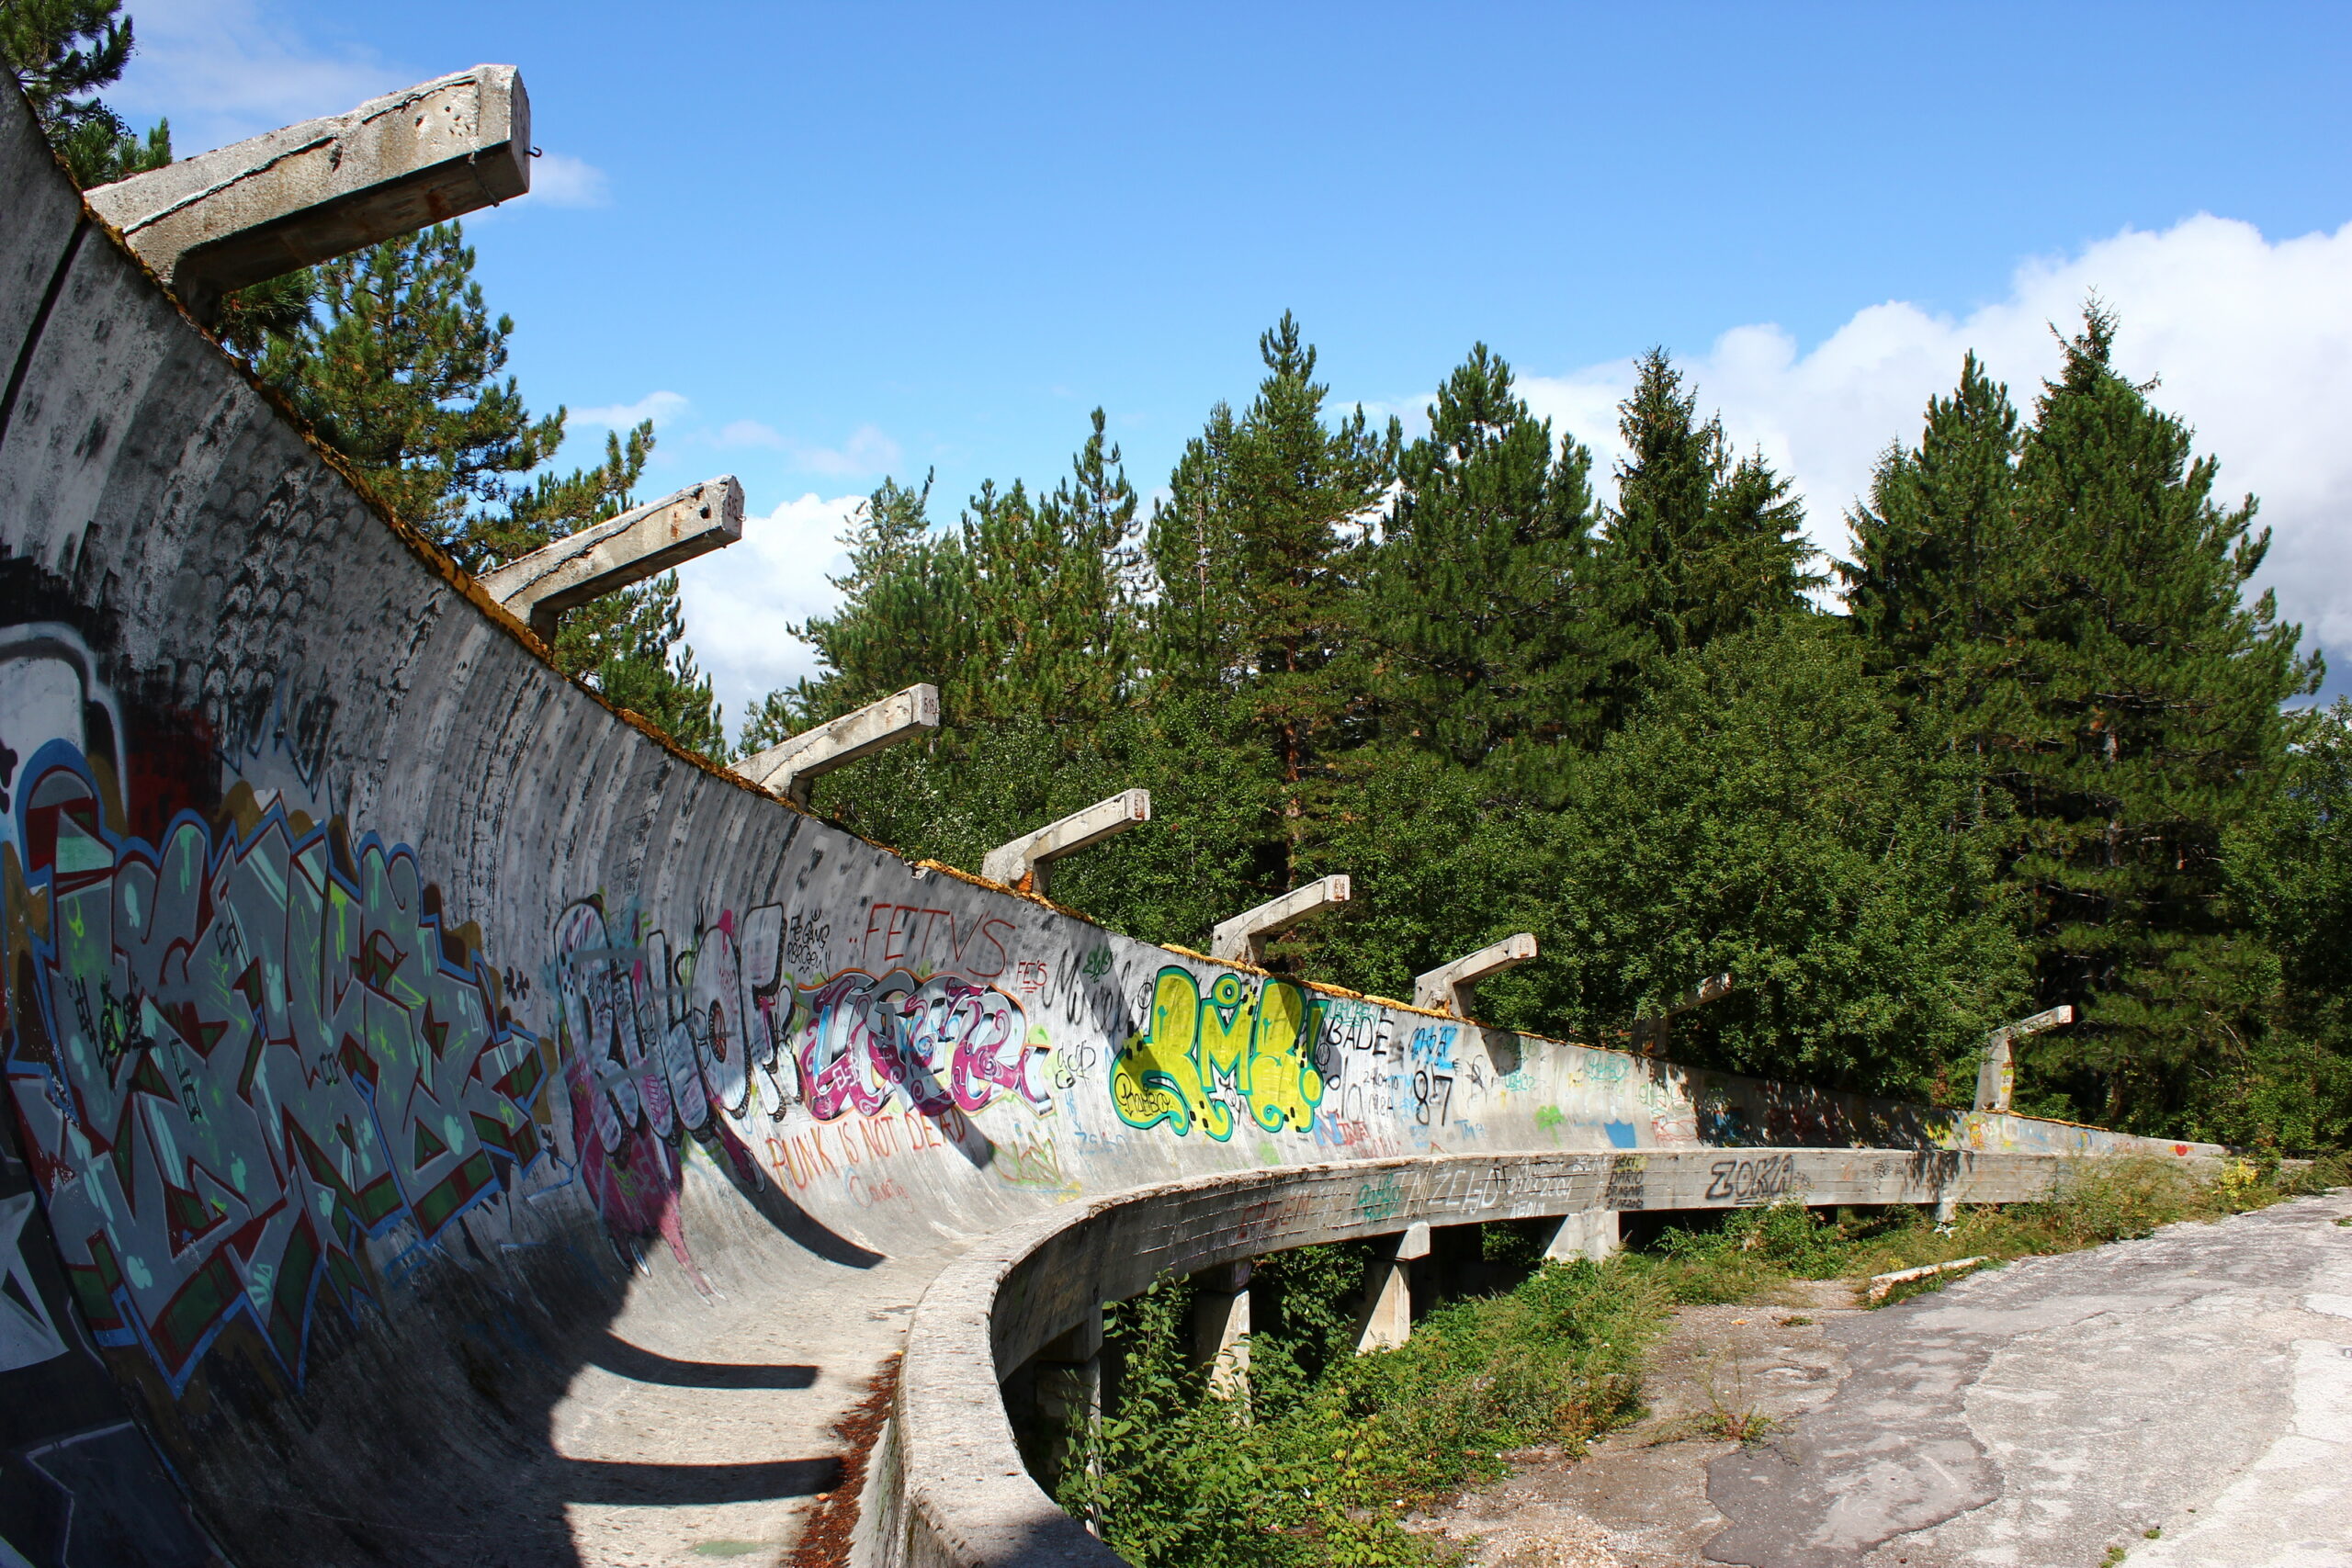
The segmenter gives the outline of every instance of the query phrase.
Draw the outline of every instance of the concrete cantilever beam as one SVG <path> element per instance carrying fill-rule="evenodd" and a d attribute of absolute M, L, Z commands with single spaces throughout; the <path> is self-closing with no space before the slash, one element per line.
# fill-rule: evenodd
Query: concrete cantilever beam
<path fill-rule="evenodd" d="M 715 478 L 566 536 L 482 576 L 481 586 L 545 641 L 553 642 L 560 613 L 655 575 L 673 566 L 741 540 L 745 504 L 741 486 L 732 475 Z"/>
<path fill-rule="evenodd" d="M 1529 962 L 1537 956 L 1537 942 L 1532 933 L 1519 933 L 1416 977 L 1413 1005 L 1467 1017 L 1470 988 L 1481 978 Z"/>
<path fill-rule="evenodd" d="M 1092 845 L 1151 818 L 1151 799 L 1148 790 L 1131 788 L 990 851 L 982 863 L 982 875 L 1013 886 L 1028 877 L 1031 889 L 1042 896 L 1046 890 L 1051 864 L 1063 856 Z"/>
<path fill-rule="evenodd" d="M 2014 1091 L 2015 1067 L 2013 1046 L 2016 1041 L 2072 1022 L 2075 1014 L 2071 1005 L 2064 1004 L 1989 1032 L 1981 1063 L 1973 1107 L 1977 1111 L 2008 1111 L 2011 1108 Z"/>
<path fill-rule="evenodd" d="M 940 728 L 940 696 L 934 684 L 919 683 L 829 723 L 813 728 L 736 764 L 733 771 L 751 781 L 806 805 L 814 778 L 841 766 Z"/>
<path fill-rule="evenodd" d="M 1211 956 L 1219 962 L 1261 962 L 1264 942 L 1333 906 L 1348 901 L 1351 897 L 1351 877 L 1344 874 L 1324 877 L 1216 925 L 1212 933 Z"/>
<path fill-rule="evenodd" d="M 486 64 L 386 95 L 343 114 L 302 122 L 89 191 L 85 197 L 200 320 L 212 321 L 224 293 L 527 193 L 530 185 L 529 102 L 513 66 Z"/>

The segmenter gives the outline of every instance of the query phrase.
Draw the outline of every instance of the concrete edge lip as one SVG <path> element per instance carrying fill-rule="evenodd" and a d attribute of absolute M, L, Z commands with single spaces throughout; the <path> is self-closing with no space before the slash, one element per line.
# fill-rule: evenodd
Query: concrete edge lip
<path fill-rule="evenodd" d="M 1059 1329 L 1053 1303 L 1294 1247 L 1404 1230 L 1411 1225 L 1561 1215 L 1602 1208 L 1750 1208 L 1790 1196 L 1826 1203 L 2020 1200 L 2046 1192 L 2066 1156 L 1934 1150 L 1798 1147 L 1521 1153 L 1391 1158 L 1226 1173 L 1130 1190 L 1021 1223 L 987 1236 L 933 1280 L 910 1320 L 889 1460 L 870 1476 L 870 1500 L 889 1528 L 861 1528 L 855 1562 L 875 1568 L 918 1564 L 975 1568 L 1047 1563 L 1114 1568 L 1125 1561 L 1055 1505 L 1024 1470 L 998 1385 L 999 1375 Z M 1741 1187 L 1723 1168 L 1772 1169 L 1775 1179 Z M 1072 1258 L 1048 1256 L 1084 1240 L 1096 1244 Z"/>

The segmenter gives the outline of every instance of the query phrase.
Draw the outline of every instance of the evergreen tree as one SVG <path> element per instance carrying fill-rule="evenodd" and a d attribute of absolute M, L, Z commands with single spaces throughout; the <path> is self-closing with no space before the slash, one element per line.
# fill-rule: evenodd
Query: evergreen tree
<path fill-rule="evenodd" d="M 927 475 L 920 490 L 886 479 L 856 513 L 841 540 L 849 554 L 849 572 L 827 580 L 842 597 L 836 611 L 786 628 L 788 634 L 811 645 L 820 667 L 818 676 L 768 694 L 753 710 L 737 749 L 745 755 L 919 682 L 939 682 L 971 664 L 974 646 L 971 587 L 959 537 L 933 534 L 927 512 L 933 479 Z"/>
<path fill-rule="evenodd" d="M 2253 499 L 2226 511 L 2213 501 L 2214 462 L 2191 457 L 2191 434 L 2111 367 L 2114 320 L 2094 303 L 2056 380 L 2046 385 L 2017 468 L 2018 525 L 2034 568 L 2028 596 L 2014 604 L 2015 674 L 1989 690 L 1977 722 L 1992 734 L 1995 776 L 2016 799 L 2025 829 L 2013 872 L 2032 894 L 2042 996 L 2084 1004 L 2084 1023 L 2036 1055 L 2072 1077 L 2070 1100 L 2108 1118 L 2157 1126 L 2227 1067 L 2261 987 L 2261 957 L 2222 897 L 2222 831 L 2275 782 L 2287 739 L 2279 705 L 2316 683 L 2316 661 L 2297 656 L 2300 627 L 2278 624 L 2269 592 L 2247 607 L 2240 595 L 2267 549 L 2268 532 L 2252 533 Z"/>
<path fill-rule="evenodd" d="M 121 15 L 121 0 L 0 0 L 0 56 L 28 99 L 46 134 L 80 186 L 90 188 L 168 164 L 172 160 L 168 122 L 160 122 L 141 139 L 94 94 L 119 79 L 134 50 L 131 18 Z"/>
<path fill-rule="evenodd" d="M 1403 449 L 1398 480 L 1370 568 L 1363 608 L 1363 639 L 1376 663 L 1374 682 L 1395 729 L 1466 765 L 1480 764 L 1515 743 L 1597 742 L 1599 718 L 1593 703 L 1607 657 L 1591 570 L 1597 511 L 1589 483 L 1590 452 L 1571 439 L 1555 448 L 1550 422 L 1535 419 L 1513 391 L 1510 367 L 1481 343 L 1448 379 L 1430 411 L 1430 433 Z"/>
<path fill-rule="evenodd" d="M 1073 462 L 1073 473 L 1051 494 L 1033 500 L 1019 480 L 1003 495 L 986 483 L 961 520 L 961 556 L 969 586 L 972 665 L 956 674 L 958 723 L 1035 714 L 1053 725 L 1098 722 L 1125 702 L 1140 649 L 1135 579 L 1136 498 L 1105 437 L 1105 415 L 1096 409 L 1090 437 Z"/>
<path fill-rule="evenodd" d="M 1227 693 L 1242 702 L 1257 743 L 1272 755 L 1282 788 L 1282 827 L 1258 849 L 1263 887 L 1280 892 L 1295 882 L 1325 771 L 1363 704 L 1342 658 L 1357 615 L 1358 581 L 1372 513 L 1392 473 L 1401 438 L 1394 420 L 1384 437 L 1372 432 L 1362 410 L 1328 426 L 1322 416 L 1329 388 L 1313 380 L 1317 356 L 1289 313 L 1259 344 L 1267 374 L 1253 402 L 1239 418 L 1221 403 L 1176 465 L 1168 499 L 1156 506 L 1146 546 L 1156 578 L 1154 666 L 1160 678 L 1177 691 Z"/>
<path fill-rule="evenodd" d="M 1871 503 L 1849 513 L 1856 560 L 1836 563 L 1853 626 L 1863 637 L 1872 669 L 1897 675 L 1905 690 L 1966 705 L 1981 697 L 1981 684 L 1960 662 L 1999 645 L 2010 627 L 2007 616 L 2018 597 L 2007 579 L 2022 566 L 2015 511 L 2016 461 L 2022 442 L 2018 416 L 2005 386 L 1991 380 L 1972 351 L 1964 359 L 1959 386 L 1951 397 L 1930 399 L 1923 437 L 1916 449 L 1894 448 L 1882 458 L 1874 473 Z"/>
<path fill-rule="evenodd" d="M 447 547 L 468 570 L 481 570 L 493 558 L 472 536 L 477 522 L 509 498 L 512 482 L 551 457 L 563 437 L 563 413 L 531 418 L 514 378 L 496 379 L 507 363 L 511 317 L 491 318 L 472 270 L 476 257 L 454 221 L 333 260 L 318 266 L 319 304 L 288 335 L 266 343 L 257 366 L 328 443 L 350 458 L 393 513 Z"/>
<path fill-rule="evenodd" d="M 1605 594 L 1626 643 L 1616 673 L 1612 704 L 1621 712 L 1655 675 L 1658 663 L 1774 615 L 1803 608 L 1807 592 L 1827 581 L 1809 569 L 1815 552 L 1802 536 L 1803 512 L 1786 479 L 1773 473 L 1758 455 L 1734 458 L 1718 416 L 1698 422 L 1695 395 L 1661 348 L 1642 358 L 1636 389 L 1621 408 L 1620 429 L 1630 456 L 1618 468 L 1619 493 L 1600 554 Z"/>
<path fill-rule="evenodd" d="M 1932 402 L 1921 445 L 1881 462 L 1870 506 L 1856 513 L 1857 560 L 1841 568 L 1871 664 L 1896 676 L 1923 727 L 1977 760 L 2015 816 L 2006 874 L 2025 897 L 2040 1003 L 2076 1005 L 2077 1027 L 2038 1043 L 2025 1064 L 2045 1107 L 2154 1128 L 2178 1124 L 2239 1068 L 2273 969 L 2228 886 L 2223 838 L 2275 789 L 2289 737 L 2279 704 L 2316 680 L 2316 662 L 2298 657 L 2299 627 L 2278 625 L 2268 593 L 2247 606 L 2241 596 L 2268 542 L 2252 529 L 2253 501 L 2225 510 L 2211 498 L 2216 466 L 2192 455 L 2190 432 L 2112 368 L 2113 319 L 2094 302 L 2022 434 L 2006 395 L 1970 357 L 1954 395 Z"/>

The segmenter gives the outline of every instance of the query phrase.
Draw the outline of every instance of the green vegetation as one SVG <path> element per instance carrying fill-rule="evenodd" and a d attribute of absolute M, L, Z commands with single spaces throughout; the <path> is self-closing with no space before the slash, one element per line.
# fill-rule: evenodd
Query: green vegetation
<path fill-rule="evenodd" d="M 1251 1337 L 1250 1393 L 1245 1402 L 1209 1395 L 1205 1371 L 1186 1362 L 1191 1286 L 1174 1279 L 1110 1310 L 1110 1333 L 1120 1359 L 1115 1414 L 1088 1435 L 1059 1488 L 1065 1507 L 1101 1517 L 1108 1541 L 1136 1565 L 1401 1565 L 1443 1562 L 1443 1556 L 1398 1522 L 1412 1508 L 1505 1472 L 1505 1451 L 1536 1442 L 1576 1446 L 1636 1415 L 1641 1350 L 1665 1324 L 1665 1297 L 1636 1271 L 1618 1264 L 1548 1264 L 1508 1293 L 1445 1304 L 1419 1322 L 1405 1348 L 1352 1358 L 1351 1297 L 1364 1277 L 1364 1251 L 1345 1247 L 1305 1248 L 1266 1261 L 1280 1304 L 1278 1325 Z"/>
<path fill-rule="evenodd" d="M 1272 945 L 1271 965 L 1381 995 L 1408 995 L 1412 975 L 1518 930 L 1537 934 L 1544 957 L 1481 987 L 1487 1021 L 1555 1035 L 1618 1043 L 1713 975 L 1734 989 L 1675 1023 L 1677 1058 L 1847 1089 L 1965 1104 L 1991 1027 L 2063 1001 L 2080 1021 L 2021 1052 L 2019 1104 L 2041 1113 L 2278 1152 L 2334 1147 L 2352 1131 L 2352 1019 L 2341 1003 L 2352 898 L 2352 709 L 2290 711 L 2320 672 L 2267 601 L 2243 592 L 2267 546 L 2248 502 L 2220 504 L 2216 463 L 2111 363 L 2115 321 L 2093 301 L 2058 373 L 2024 413 L 1972 357 L 1853 516 L 1856 559 L 1833 563 L 1848 615 L 1819 608 L 1826 583 L 1785 479 L 1730 442 L 1665 353 L 1646 355 L 1619 421 L 1627 453 L 1603 502 L 1586 445 L 1530 413 L 1502 357 L 1478 344 L 1441 387 L 1419 439 L 1333 408 L 1298 322 L 1287 316 L 1259 343 L 1264 375 L 1247 407 L 1216 406 L 1146 517 L 1097 417 L 1069 479 L 1048 496 L 986 484 L 952 526 L 934 525 L 932 491 L 886 482 L 857 522 L 839 610 L 803 627 L 824 672 L 763 703 L 745 743 L 765 743 L 922 679 L 940 683 L 947 726 L 934 738 L 817 785 L 818 808 L 907 853 L 972 866 L 993 844 L 1125 786 L 1155 791 L 1156 822 L 1057 871 L 1056 897 L 1136 937 L 1197 947 L 1216 919 L 1322 874 L 1351 873 L 1354 900 Z"/>
<path fill-rule="evenodd" d="M 1079 1437 L 1057 1495 L 1071 1513 L 1099 1520 L 1108 1541 L 1138 1568 L 1168 1564 L 1346 1568 L 1444 1563 L 1443 1544 L 1403 1527 L 1408 1514 L 1507 1474 L 1512 1450 L 1553 1444 L 1577 1454 L 1594 1436 L 1641 1417 L 1642 1362 L 1678 1304 L 1766 1303 L 1792 1296 L 1801 1281 L 1851 1280 L 1857 1297 L 1869 1276 L 1981 1255 L 1998 1263 L 2145 1236 L 2165 1224 L 2221 1218 L 2352 1180 L 2352 1164 L 2340 1157 L 2299 1170 L 2240 1160 L 2203 1178 L 2162 1158 L 2125 1157 L 2086 1163 L 2045 1202 L 1967 1208 L 1940 1226 L 1916 1209 L 1818 1214 L 1792 1203 L 1724 1212 L 1718 1224 L 1701 1216 L 1603 1264 L 1541 1262 L 1543 1223 L 1483 1227 L 1486 1274 L 1519 1274 L 1515 1286 L 1437 1305 L 1400 1348 L 1352 1357 L 1356 1306 L 1371 1253 L 1357 1244 L 1304 1248 L 1261 1260 L 1247 1397 L 1221 1397 L 1189 1355 L 1193 1285 L 1170 1277 L 1105 1314 L 1114 1374 L 1110 1416 Z M 1702 1368 L 1709 1396 L 1690 1432 L 1746 1443 L 1770 1434 L 1734 1364 Z M 1905 1282 L 1883 1305 L 1942 1288 L 1956 1273 Z"/>
<path fill-rule="evenodd" d="M 1767 1300 L 1794 1281 L 1867 1278 L 1981 1255 L 1997 1263 L 2146 1236 L 2164 1224 L 2221 1218 L 2352 1180 L 2352 1165 L 2340 1156 L 2300 1169 L 2233 1160 L 2209 1179 L 2184 1169 L 2178 1162 L 2153 1156 L 2124 1156 L 2083 1162 L 2050 1199 L 2036 1202 L 1962 1208 L 1951 1224 L 1938 1224 L 1916 1209 L 1826 1213 L 1792 1204 L 1728 1211 L 1717 1226 L 1668 1229 L 1647 1250 L 1629 1256 L 1627 1266 L 1648 1274 L 1664 1295 L 1679 1303 L 1721 1303 Z M 1894 1287 L 1882 1305 L 1939 1288 L 1953 1277 L 1937 1276 Z"/>

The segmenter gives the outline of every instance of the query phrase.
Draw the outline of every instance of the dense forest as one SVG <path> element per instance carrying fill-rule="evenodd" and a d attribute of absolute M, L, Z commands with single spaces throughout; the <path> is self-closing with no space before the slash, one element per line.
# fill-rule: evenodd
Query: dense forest
<path fill-rule="evenodd" d="M 2295 711 L 2321 671 L 2248 581 L 2265 554 L 2252 503 L 2218 501 L 2216 464 L 2111 361 L 2116 321 L 2094 301 L 2028 410 L 1972 359 L 1849 513 L 1853 560 L 1822 560 L 1786 479 L 1735 446 L 1664 351 L 1648 354 L 1619 417 L 1624 459 L 1603 482 L 1584 444 L 1530 414 L 1502 358 L 1478 344 L 1442 383 L 1419 438 L 1331 406 L 1312 349 L 1289 316 L 1261 340 L 1264 376 L 1247 406 L 1214 408 L 1147 514 L 1097 414 L 1069 475 L 1049 491 L 988 485 L 944 526 L 926 488 L 884 483 L 857 517 L 839 610 L 797 629 L 821 657 L 821 675 L 766 699 L 744 738 L 754 746 L 922 679 L 939 684 L 948 725 L 934 738 L 820 783 L 817 807 L 879 841 L 968 866 L 1001 840 L 1125 786 L 1153 789 L 1157 820 L 1058 871 L 1056 897 L 1134 935 L 1197 946 L 1215 919 L 1317 875 L 1351 873 L 1354 901 L 1272 946 L 1274 965 L 1374 993 L 1408 996 L 1413 974 L 1518 930 L 1538 934 L 1543 958 L 1480 988 L 1489 1022 L 1616 1042 L 1720 973 L 1734 989 L 1673 1021 L 1676 1055 L 1826 1083 L 1964 1102 L 1988 1027 L 2065 1001 L 2080 1021 L 2025 1054 L 2022 1107 L 2132 1128 L 2292 1147 L 2340 1142 L 2352 1102 L 2340 988 L 2346 934 L 2347 708 Z"/>
<path fill-rule="evenodd" d="M 2020 1108 L 2111 1125 L 2285 1150 L 2342 1145 L 2351 1123 L 2352 705 L 2303 707 L 2322 671 L 2266 594 L 2247 597 L 2268 537 L 2182 425 L 2112 363 L 2116 319 L 2095 300 L 2064 333 L 2063 367 L 2023 405 L 1972 358 L 1848 511 L 1852 560 L 1822 558 L 1788 480 L 1733 442 L 1665 351 L 1647 354 L 1619 418 L 1624 460 L 1600 474 L 1586 444 L 1530 413 L 1502 357 L 1478 344 L 1443 381 L 1419 436 L 1334 404 L 1300 325 L 1287 315 L 1260 341 L 1263 377 L 1245 406 L 1216 406 L 1147 510 L 1096 412 L 1067 477 L 984 487 L 948 519 L 929 485 L 885 481 L 856 515 L 837 611 L 800 626 L 821 672 L 757 707 L 735 748 L 747 751 L 921 680 L 940 685 L 947 724 L 935 737 L 819 782 L 816 807 L 879 842 L 968 867 L 1001 840 L 1125 787 L 1152 789 L 1156 821 L 1066 863 L 1056 897 L 1136 937 L 1199 946 L 1215 920 L 1319 874 L 1351 873 L 1355 900 L 1272 946 L 1276 967 L 1377 994 L 1409 995 L 1413 974 L 1516 931 L 1536 932 L 1544 956 L 1480 988 L 1488 1022 L 1613 1043 L 1725 973 L 1731 992 L 1673 1020 L 1675 1055 L 1806 1080 L 1965 1103 L 1988 1027 L 2065 1001 L 2080 1019 L 2023 1054 Z M 612 434 L 596 466 L 553 472 L 565 415 L 533 415 L 505 368 L 511 320 L 491 315 L 455 223 L 263 285 L 232 299 L 220 333 L 405 516 L 479 570 L 634 503 L 653 428 Z M 168 127 L 137 135 L 95 96 L 130 57 L 119 0 L 6 0 L 0 46 L 75 176 L 91 185 L 170 161 Z M 687 646 L 674 576 L 569 614 L 555 651 L 565 670 L 718 761 L 730 754 L 720 714 Z"/>

